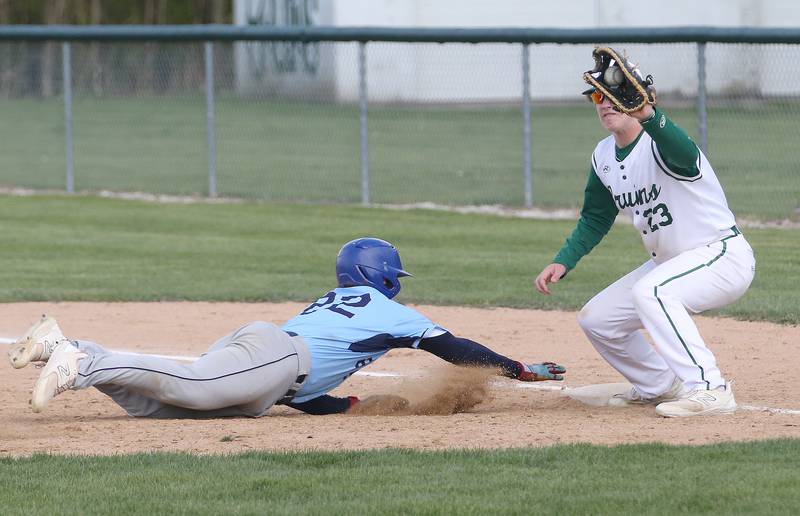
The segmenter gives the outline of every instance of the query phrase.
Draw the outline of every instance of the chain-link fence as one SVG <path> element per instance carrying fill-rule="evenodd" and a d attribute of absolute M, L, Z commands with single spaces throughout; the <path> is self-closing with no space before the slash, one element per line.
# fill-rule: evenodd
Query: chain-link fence
<path fill-rule="evenodd" d="M 581 98 L 581 73 L 591 66 L 591 43 L 556 44 L 507 41 L 459 42 L 452 34 L 447 42 L 397 41 L 397 33 L 383 41 L 350 40 L 332 30 L 327 38 L 235 41 L 231 33 L 217 41 L 110 40 L 87 37 L 73 41 L 30 39 L 0 40 L 0 151 L 3 157 L 0 186 L 91 192 L 105 190 L 311 202 L 483 204 L 561 208 L 580 207 L 593 145 L 606 135 L 590 105 Z M 616 43 L 655 77 L 661 107 L 705 149 L 738 216 L 760 220 L 800 219 L 800 161 L 794 152 L 800 103 L 800 46 L 794 44 L 665 42 L 659 43 Z"/>

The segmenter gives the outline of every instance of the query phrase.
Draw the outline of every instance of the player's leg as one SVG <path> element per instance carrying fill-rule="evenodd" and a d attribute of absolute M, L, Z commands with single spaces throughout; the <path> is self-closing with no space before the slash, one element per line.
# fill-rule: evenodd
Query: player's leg
<path fill-rule="evenodd" d="M 730 240 L 688 251 L 658 266 L 641 279 L 634 288 L 634 296 L 637 312 L 651 335 L 661 354 L 683 380 L 688 389 L 712 389 L 726 384 L 717 367 L 715 356 L 707 347 L 691 317 L 689 312 L 696 313 L 728 305 L 743 295 L 752 281 L 754 260 L 747 244 L 741 236 Z"/>
<path fill-rule="evenodd" d="M 213 410 L 194 410 L 167 404 L 144 396 L 132 391 L 128 388 L 111 384 L 106 385 L 96 385 L 95 388 L 108 396 L 131 416 L 161 419 L 204 419 L 230 417 L 253 417 L 260 415 L 238 406 L 229 407 Z"/>
<path fill-rule="evenodd" d="M 148 417 L 165 406 L 164 404 L 156 400 L 144 396 L 121 385 L 109 384 L 97 384 L 95 388 L 110 397 L 131 416 L 140 417 Z M 90 341 L 74 341 L 74 345 L 80 350 L 88 355 L 99 356 L 113 353 L 98 344 Z"/>
<path fill-rule="evenodd" d="M 256 414 L 238 407 L 227 407 L 215 410 L 194 410 L 167 404 L 148 398 L 121 386 L 110 384 L 106 385 L 96 385 L 95 388 L 108 396 L 131 416 L 161 419 L 204 419 L 230 417 L 253 417 L 261 414 Z"/>
<path fill-rule="evenodd" d="M 727 390 L 726 383 L 718 367 L 715 356 L 706 345 L 690 315 L 730 304 L 743 295 L 749 287 L 754 275 L 754 260 L 752 251 L 744 238 L 740 236 L 686 252 L 660 265 L 640 280 L 634 288 L 634 295 L 637 311 L 663 357 L 684 383 L 689 391 Z M 725 404 L 719 412 L 732 411 L 736 407 L 731 393 L 729 398 L 715 401 L 708 396 L 703 397 L 711 404 Z"/>
<path fill-rule="evenodd" d="M 227 346 L 215 346 L 215 350 L 188 364 L 149 355 L 132 355 L 92 350 L 84 346 L 88 356 L 79 362 L 79 372 L 73 388 L 84 388 L 103 385 L 116 385 L 137 393 L 145 398 L 169 405 L 197 411 L 217 410 L 229 407 L 238 407 L 244 415 L 258 416 L 283 396 L 296 382 L 298 377 L 307 373 L 310 360 L 304 346 L 272 324 L 254 323 L 235 332 Z"/>
<path fill-rule="evenodd" d="M 93 386 L 98 390 L 108 396 L 131 416 L 138 417 L 173 419 L 184 418 L 201 418 L 224 417 L 248 415 L 237 407 L 229 407 L 213 411 L 196 411 L 163 403 L 159 401 L 145 396 L 125 386 L 111 383 L 107 384 L 97 384 Z M 99 355 L 113 353 L 96 343 L 88 341 L 74 341 L 75 346 L 81 351 L 90 355 Z"/>
<path fill-rule="evenodd" d="M 633 286 L 656 266 L 653 262 L 648 262 L 615 282 L 596 295 L 583 307 L 578 317 L 580 325 L 594 347 L 606 361 L 632 383 L 640 396 L 646 399 L 652 399 L 662 395 L 674 387 L 675 375 L 664 360 L 642 334 L 642 325 L 633 303 L 632 294 Z"/>

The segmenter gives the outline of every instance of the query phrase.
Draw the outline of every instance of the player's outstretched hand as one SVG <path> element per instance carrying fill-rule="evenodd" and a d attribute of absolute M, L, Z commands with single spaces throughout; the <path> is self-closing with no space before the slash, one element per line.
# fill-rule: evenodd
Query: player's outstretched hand
<path fill-rule="evenodd" d="M 564 379 L 563 373 L 566 373 L 566 368 L 553 362 L 546 362 L 538 364 L 524 364 L 524 371 L 519 375 L 518 380 L 529 382 L 538 381 L 553 380 L 560 381 Z"/>
<path fill-rule="evenodd" d="M 566 273 L 566 268 L 563 264 L 553 263 L 543 269 L 541 273 L 536 277 L 534 284 L 537 290 L 541 293 L 546 295 L 550 295 L 549 283 L 557 283 Z"/>

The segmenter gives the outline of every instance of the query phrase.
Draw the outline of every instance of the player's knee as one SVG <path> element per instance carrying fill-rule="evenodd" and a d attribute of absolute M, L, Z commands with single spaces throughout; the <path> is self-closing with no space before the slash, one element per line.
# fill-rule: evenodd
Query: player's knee
<path fill-rule="evenodd" d="M 632 296 L 634 305 L 637 309 L 656 300 L 656 285 L 649 281 L 647 281 L 647 278 L 643 278 L 634 285 L 632 289 Z"/>
<path fill-rule="evenodd" d="M 600 304 L 590 302 L 585 305 L 578 314 L 578 323 L 593 345 L 598 339 L 604 341 L 610 338 L 615 333 L 613 327 L 609 322 L 609 318 L 607 313 Z"/>
<path fill-rule="evenodd" d="M 587 333 L 597 333 L 604 324 L 607 319 L 601 305 L 593 300 L 590 300 L 579 312 L 577 316 L 578 322 L 581 328 Z"/>

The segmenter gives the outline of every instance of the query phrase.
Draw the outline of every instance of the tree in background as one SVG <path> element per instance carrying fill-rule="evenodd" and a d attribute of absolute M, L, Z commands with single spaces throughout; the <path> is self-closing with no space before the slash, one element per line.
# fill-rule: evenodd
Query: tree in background
<path fill-rule="evenodd" d="M 55 82 L 56 68 L 56 53 L 59 47 L 57 43 L 51 42 L 45 42 L 42 48 L 40 83 L 40 89 L 42 97 L 49 97 L 53 96 L 56 90 Z M 61 23 L 65 16 L 66 6 L 66 0 L 52 0 L 44 3 L 43 14 L 44 24 L 56 24 Z"/>
<path fill-rule="evenodd" d="M 156 93 L 195 87 L 202 82 L 202 49 L 197 46 L 185 46 L 178 51 L 166 52 L 175 48 L 152 42 L 141 45 L 111 45 L 95 43 L 76 45 L 75 59 L 80 60 L 81 66 L 73 72 L 73 82 L 95 95 L 131 91 Z M 84 25 L 135 24 L 155 25 L 174 24 L 227 24 L 232 22 L 233 0 L 16 0 L 0 0 L 0 24 Z M 50 97 L 61 92 L 60 44 L 52 42 L 38 43 L 0 43 L 0 96 L 33 96 Z"/>
<path fill-rule="evenodd" d="M 0 0 L 0 24 L 68 24 L 73 25 L 102 24 L 202 24 L 215 23 L 222 24 L 231 23 L 232 19 L 233 0 L 116 0 L 112 1 L 92 0 Z"/>

